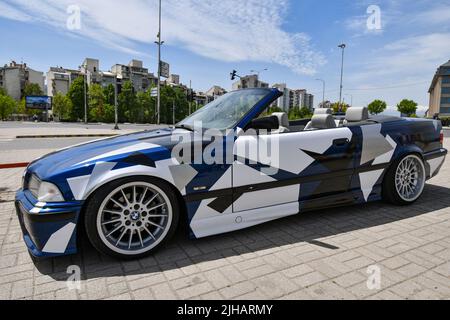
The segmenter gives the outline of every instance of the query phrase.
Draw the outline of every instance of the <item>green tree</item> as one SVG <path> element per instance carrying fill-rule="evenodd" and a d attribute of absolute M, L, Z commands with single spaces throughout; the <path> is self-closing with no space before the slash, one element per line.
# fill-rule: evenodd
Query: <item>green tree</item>
<path fill-rule="evenodd" d="M 173 110 L 175 110 L 175 123 L 176 123 L 184 119 L 188 115 L 189 109 L 189 103 L 184 90 L 177 87 L 163 86 L 161 89 L 161 122 L 168 124 L 173 124 Z"/>
<path fill-rule="evenodd" d="M 113 105 L 115 104 L 115 86 L 112 84 L 108 84 L 110 85 L 106 86 L 103 88 L 104 100 L 106 104 Z"/>
<path fill-rule="evenodd" d="M 377 100 L 379 99 L 375 100 L 368 105 L 369 112 L 376 115 L 382 113 L 386 110 L 387 106 L 386 102 L 381 100 Z"/>
<path fill-rule="evenodd" d="M 295 120 L 311 118 L 312 117 L 312 113 L 310 109 L 306 107 L 301 107 L 303 108 L 297 107 L 293 107 L 289 112 L 289 120 Z"/>
<path fill-rule="evenodd" d="M 38 84 L 34 83 L 27 83 L 24 88 L 22 96 L 22 98 L 24 98 L 28 96 L 41 96 L 44 94 L 41 88 Z"/>
<path fill-rule="evenodd" d="M 123 85 L 120 93 L 118 96 L 118 110 L 119 122 L 124 122 L 131 121 L 130 116 L 135 115 L 135 109 L 137 108 L 136 103 L 136 97 L 134 93 L 133 85 L 130 81 L 126 81 Z"/>
<path fill-rule="evenodd" d="M 288 116 L 289 116 L 289 120 L 296 120 L 301 118 L 300 115 L 300 108 L 298 107 L 292 107 L 294 108 L 290 109 Z"/>
<path fill-rule="evenodd" d="M 413 100 L 403 99 L 397 106 L 398 111 L 403 114 L 409 117 L 416 115 L 417 108 L 418 104 L 414 101 Z"/>
<path fill-rule="evenodd" d="M 302 107 L 300 110 L 300 115 L 301 119 L 304 119 L 311 118 L 313 115 L 312 111 L 308 108 L 306 107 Z"/>
<path fill-rule="evenodd" d="M 0 96 L 4 95 L 4 96 L 8 95 L 6 89 L 5 89 L 2 87 L 0 87 Z"/>
<path fill-rule="evenodd" d="M 7 95 L 0 94 L 0 120 L 7 120 L 8 117 L 13 113 L 16 108 L 16 102 L 14 99 Z"/>
<path fill-rule="evenodd" d="M 140 92 L 137 94 L 138 114 L 138 122 L 141 122 L 150 123 L 155 121 L 155 107 L 156 103 L 155 99 L 151 96 L 151 91 L 149 90 L 145 92 Z"/>
<path fill-rule="evenodd" d="M 105 116 L 104 99 L 104 92 L 102 87 L 98 84 L 92 84 L 89 89 L 89 112 L 90 120 L 95 121 L 103 121 L 103 120 Z"/>
<path fill-rule="evenodd" d="M 67 95 L 70 100 L 72 104 L 71 120 L 77 120 L 84 119 L 84 94 L 85 96 L 84 87 L 84 77 L 79 77 L 73 81 L 70 87 L 69 91 Z"/>
<path fill-rule="evenodd" d="M 65 95 L 61 94 L 63 93 L 58 92 L 53 98 L 53 114 L 59 117 L 60 121 L 64 120 L 68 120 L 71 118 L 72 110 L 72 103 L 70 99 Z"/>
<path fill-rule="evenodd" d="M 104 106 L 104 115 L 102 121 L 106 123 L 114 123 L 115 121 L 115 106 L 107 103 Z"/>
<path fill-rule="evenodd" d="M 332 104 L 331 107 L 333 109 L 333 113 L 346 113 L 347 110 L 350 106 L 348 104 L 336 102 Z"/>
<path fill-rule="evenodd" d="M 261 116 L 265 117 L 268 116 L 272 115 L 273 113 L 284 112 L 282 109 L 276 106 L 270 106 Z"/>

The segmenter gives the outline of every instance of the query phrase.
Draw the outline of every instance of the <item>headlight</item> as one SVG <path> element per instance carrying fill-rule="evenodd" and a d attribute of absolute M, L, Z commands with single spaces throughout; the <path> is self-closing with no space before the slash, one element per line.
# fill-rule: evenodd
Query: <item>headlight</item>
<path fill-rule="evenodd" d="M 39 180 L 35 175 L 32 175 L 28 184 L 28 188 L 33 195 L 34 195 L 39 202 L 63 202 L 64 199 L 58 187 L 51 183 Z"/>
<path fill-rule="evenodd" d="M 58 188 L 58 187 L 51 183 L 45 182 L 41 182 L 38 194 L 37 200 L 41 202 L 61 202 L 65 201 L 61 193 Z"/>
<path fill-rule="evenodd" d="M 41 182 L 35 175 L 32 175 L 29 179 L 28 183 L 25 187 L 37 198 L 38 197 L 39 189 Z"/>

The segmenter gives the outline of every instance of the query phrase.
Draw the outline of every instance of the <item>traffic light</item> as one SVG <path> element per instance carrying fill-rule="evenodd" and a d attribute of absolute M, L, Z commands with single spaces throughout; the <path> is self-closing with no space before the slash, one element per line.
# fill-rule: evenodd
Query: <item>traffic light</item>
<path fill-rule="evenodd" d="M 236 79 L 237 75 L 237 71 L 235 70 L 233 70 L 231 74 L 229 75 L 231 75 L 231 79 L 232 81 Z"/>

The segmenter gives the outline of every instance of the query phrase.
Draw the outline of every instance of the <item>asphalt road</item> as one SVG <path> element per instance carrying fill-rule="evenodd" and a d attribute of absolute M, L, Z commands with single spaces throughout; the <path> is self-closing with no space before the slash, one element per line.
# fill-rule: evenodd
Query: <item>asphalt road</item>
<path fill-rule="evenodd" d="M 92 137 L 88 138 L 60 138 L 38 139 L 15 139 L 0 141 L 0 150 L 8 151 L 19 150 L 28 150 L 51 149 L 59 149 L 85 142 L 98 139 L 99 138 Z"/>
<path fill-rule="evenodd" d="M 52 122 L 48 123 L 40 122 L 20 122 L 6 121 L 4 122 L 0 122 L 0 129 L 12 129 L 35 128 L 61 128 L 63 127 L 69 129 L 89 128 L 90 129 L 113 129 L 115 124 L 95 124 L 73 123 L 64 123 Z M 118 126 L 122 129 L 140 130 L 153 129 L 157 127 L 153 125 L 127 124 L 121 124 Z"/>

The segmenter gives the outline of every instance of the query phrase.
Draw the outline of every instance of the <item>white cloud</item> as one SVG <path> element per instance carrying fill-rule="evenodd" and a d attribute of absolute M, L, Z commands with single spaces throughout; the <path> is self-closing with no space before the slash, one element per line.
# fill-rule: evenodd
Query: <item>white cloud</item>
<path fill-rule="evenodd" d="M 411 18 L 412 22 L 417 23 L 432 25 L 441 24 L 443 23 L 448 25 L 448 23 L 450 20 L 450 5 L 440 5 L 438 6 L 430 9 L 419 14 L 414 17 Z"/>
<path fill-rule="evenodd" d="M 0 2 L 0 17 L 3 17 L 9 19 L 20 21 L 31 21 L 32 18 L 28 15 L 8 4 L 3 2 Z"/>
<path fill-rule="evenodd" d="M 325 57 L 314 48 L 309 37 L 305 33 L 291 34 L 282 29 L 284 8 L 289 5 L 288 0 L 249 0 L 245 1 L 233 0 L 164 0 L 163 5 L 163 37 L 167 45 L 176 45 L 202 56 L 222 61 L 236 62 L 247 61 L 274 63 L 287 67 L 300 74 L 314 74 L 317 68 L 325 63 Z M 35 21 L 48 24 L 65 32 L 70 32 L 64 29 L 67 16 L 66 9 L 68 5 L 77 4 L 82 8 L 82 28 L 78 33 L 101 42 L 116 49 L 134 52 L 135 42 L 151 43 L 155 40 L 157 32 L 157 1 L 141 0 L 117 1 L 105 0 L 6 0 L 20 12 L 33 16 Z M 12 19 L 20 20 L 17 15 L 5 13 Z"/>
<path fill-rule="evenodd" d="M 450 33 L 432 33 L 403 39 L 388 44 L 382 49 L 368 66 L 369 71 L 374 72 L 380 75 L 396 74 L 400 73 L 405 77 L 409 77 L 430 72 L 434 72 L 437 67 L 448 60 L 449 54 Z"/>
<path fill-rule="evenodd" d="M 353 72 L 347 74 L 345 87 L 352 88 L 350 91 L 366 102 L 370 101 L 375 98 L 382 98 L 392 105 L 404 98 L 410 98 L 425 106 L 428 104 L 428 90 L 433 76 L 437 68 L 450 59 L 448 47 L 450 40 L 450 33 L 431 33 L 407 38 L 390 42 L 381 48 L 366 53 L 363 61 L 353 63 Z"/>

